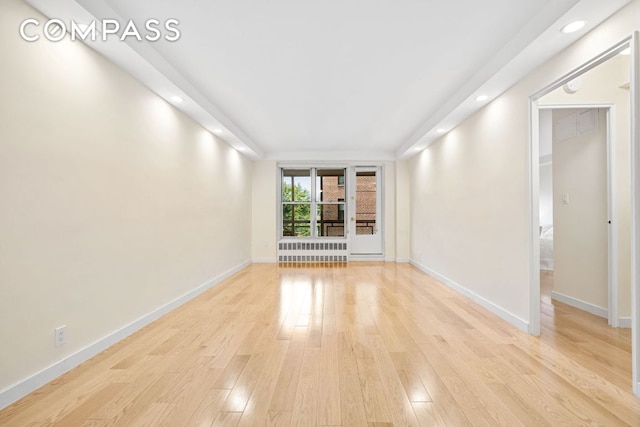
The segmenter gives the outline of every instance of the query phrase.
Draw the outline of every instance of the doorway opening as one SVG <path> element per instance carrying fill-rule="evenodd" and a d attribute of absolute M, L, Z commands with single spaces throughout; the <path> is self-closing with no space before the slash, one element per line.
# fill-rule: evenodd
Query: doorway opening
<path fill-rule="evenodd" d="M 574 132 L 596 115 L 590 110 L 603 109 L 603 120 L 607 124 L 609 140 L 607 154 L 607 169 L 606 213 L 601 220 L 607 237 L 606 268 L 606 308 L 600 307 L 612 326 L 624 326 L 625 321 L 618 310 L 623 303 L 627 303 L 632 342 L 632 382 L 634 394 L 639 395 L 640 387 L 638 372 L 639 361 L 637 315 L 639 304 L 636 300 L 638 286 L 637 275 L 640 261 L 636 256 L 640 243 L 640 235 L 638 231 L 640 204 L 637 186 L 640 161 L 638 157 L 638 128 L 636 122 L 638 107 L 637 81 L 638 77 L 637 56 L 637 34 L 634 34 L 596 57 L 582 66 L 542 89 L 530 97 L 530 210 L 530 318 L 530 334 L 540 335 L 540 269 L 541 265 L 540 170 L 540 130 L 541 110 L 548 108 L 573 108 L 578 110 L 572 111 L 567 110 L 558 116 L 558 121 L 576 113 L 576 117 L 566 120 L 576 125 L 562 126 L 559 132 Z M 581 79 L 589 72 L 617 57 L 625 51 L 629 51 L 627 71 L 629 78 L 620 88 L 627 90 L 627 102 L 628 120 L 622 132 L 618 132 L 619 126 L 612 118 L 619 112 L 606 97 L 594 98 L 595 91 L 590 87 L 581 88 Z M 555 204 L 565 207 L 573 202 L 571 192 L 560 192 L 554 199 Z M 621 200 L 627 195 L 627 216 L 626 235 L 631 237 L 624 247 L 625 223 Z M 624 149 L 626 149 L 627 179 L 626 188 L 621 176 Z M 558 96 L 566 98 L 578 93 L 573 102 L 558 100 Z M 623 134 L 627 137 L 626 146 L 621 143 Z M 626 265 L 620 261 L 626 254 L 628 261 Z M 599 307 L 597 302 L 587 307 Z M 576 245 L 575 237 L 570 244 Z M 590 93 L 591 97 L 581 97 Z M 617 138 L 610 138 L 613 133 Z M 558 248 L 554 241 L 554 249 Z"/>
<path fill-rule="evenodd" d="M 539 203 L 540 209 L 539 230 L 541 285 L 543 300 L 553 299 L 607 319 L 610 326 L 619 327 L 621 322 L 618 313 L 618 264 L 629 265 L 630 249 L 623 250 L 625 258 L 622 263 L 618 256 L 618 236 L 620 223 L 628 231 L 628 215 L 620 216 L 620 204 L 628 211 L 629 198 L 614 197 L 614 182 L 619 188 L 622 180 L 626 189 L 629 182 L 628 169 L 619 171 L 612 157 L 616 144 L 611 129 L 611 123 L 617 123 L 614 104 L 603 105 L 544 104 L 547 97 L 540 99 L 539 124 Z M 611 70 L 626 65 L 624 59 L 609 63 Z M 557 102 L 563 95 L 553 97 L 552 93 L 549 97 Z M 629 282 L 628 275 L 624 277 L 625 285 Z M 610 70 L 604 69 L 604 73 L 608 75 Z M 621 98 L 628 98 L 623 92 Z"/>

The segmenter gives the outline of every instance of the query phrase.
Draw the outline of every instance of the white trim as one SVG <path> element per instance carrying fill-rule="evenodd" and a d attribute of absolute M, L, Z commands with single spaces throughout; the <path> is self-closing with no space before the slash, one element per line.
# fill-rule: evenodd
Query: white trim
<path fill-rule="evenodd" d="M 617 124 L 616 111 L 616 105 L 611 105 L 606 114 L 607 126 L 607 190 L 608 224 L 607 230 L 608 236 L 608 316 L 608 322 L 611 327 L 619 327 L 619 318 L 618 309 L 619 299 L 618 282 L 619 278 L 618 273 L 618 215 L 618 211 L 614 202 L 617 198 L 618 190 L 618 184 L 616 176 L 613 172 L 617 170 L 617 164 L 614 154 L 614 146 L 618 144 L 615 122 Z"/>
<path fill-rule="evenodd" d="M 539 104 L 539 109 L 606 109 L 610 108 L 615 107 L 615 103 L 606 102 L 604 103 L 584 103 L 562 104 Z"/>
<path fill-rule="evenodd" d="M 265 160 L 276 160 L 283 163 L 289 162 L 293 163 L 300 162 L 318 162 L 317 159 L 322 159 L 327 162 L 343 162 L 347 159 L 352 159 L 347 162 L 351 165 L 355 165 L 365 161 L 370 164 L 374 162 L 379 163 L 387 161 L 397 161 L 396 153 L 384 151 L 373 151 L 368 149 L 366 150 L 340 151 L 321 151 L 299 152 L 270 152 L 265 155 Z"/>
<path fill-rule="evenodd" d="M 632 179 L 631 186 L 632 198 L 631 202 L 632 210 L 631 218 L 632 240 L 631 257 L 632 261 L 631 270 L 631 290 L 632 364 L 632 377 L 633 391 L 636 396 L 640 397 L 640 371 L 640 352 L 638 347 L 640 339 L 640 329 L 638 325 L 638 316 L 640 309 L 640 294 L 639 290 L 640 266 L 640 187 L 639 183 L 640 177 L 640 129 L 637 118 L 640 111 L 640 61 L 638 49 L 639 41 L 639 33 L 635 30 L 630 41 L 631 55 L 630 61 L 631 65 L 630 92 L 631 106 L 630 110 L 631 124 L 631 171 Z"/>
<path fill-rule="evenodd" d="M 457 292 L 465 296 L 516 327 L 524 332 L 529 331 L 529 325 L 525 320 L 518 317 L 456 282 L 448 278 L 413 260 L 409 260 L 410 264 L 443 283 Z"/>
<path fill-rule="evenodd" d="M 76 352 L 28 377 L 0 391 L 0 410 L 6 407 L 91 358 L 135 332 L 216 285 L 225 279 L 238 272 L 250 265 L 252 261 L 248 260 L 177 298 L 115 331 L 101 338 Z"/>
<path fill-rule="evenodd" d="M 254 258 L 253 260 L 252 258 L 252 263 L 262 263 L 267 264 L 274 263 L 278 262 L 276 258 Z"/>
<path fill-rule="evenodd" d="M 567 295 L 553 291 L 551 293 L 551 298 L 563 303 L 598 316 L 604 318 L 608 318 L 608 312 L 607 308 L 601 307 Z"/>
<path fill-rule="evenodd" d="M 550 155 L 542 156 L 539 159 L 539 166 L 541 167 L 551 165 L 553 162 L 552 154 L 548 154 Z"/>
<path fill-rule="evenodd" d="M 620 317 L 618 320 L 618 327 L 621 328 L 631 328 L 632 326 L 632 321 L 631 317 Z"/>
<path fill-rule="evenodd" d="M 529 318 L 528 333 L 535 336 L 540 335 L 540 259 L 539 222 L 539 174 L 540 170 L 539 147 L 539 108 L 537 99 L 530 98 L 529 107 L 529 144 L 528 197 L 529 203 L 528 216 L 529 230 L 528 237 L 530 250 L 529 253 L 529 309 Z"/>
<path fill-rule="evenodd" d="M 303 160 L 285 160 L 279 159 L 277 162 L 277 168 L 296 169 L 319 168 L 346 168 L 358 166 L 372 167 L 383 166 L 389 161 L 383 160 L 369 160 L 365 159 L 357 161 L 349 160 L 345 161 L 344 158 L 336 161 L 328 160 L 317 160 L 317 156 L 314 160 L 307 161 Z M 320 156 L 320 159 L 324 157 Z"/>

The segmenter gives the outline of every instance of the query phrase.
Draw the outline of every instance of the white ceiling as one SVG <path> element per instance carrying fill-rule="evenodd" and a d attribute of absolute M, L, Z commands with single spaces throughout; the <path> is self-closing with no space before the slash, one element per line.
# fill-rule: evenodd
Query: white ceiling
<path fill-rule="evenodd" d="M 180 20 L 181 39 L 176 42 L 117 42 L 91 44 L 166 99 L 178 93 L 186 102 L 175 105 L 211 130 L 215 130 L 231 145 L 244 148 L 250 156 L 283 159 L 333 158 L 354 159 L 385 159 L 406 157 L 437 138 L 436 128 L 450 129 L 482 105 L 473 99 L 483 91 L 492 98 L 626 4 L 630 0 L 325 0 L 321 1 L 289 0 L 219 0 L 213 1 L 181 0 L 28 0 L 49 17 L 81 20 L 115 18 L 125 22 L 132 18 L 141 29 L 148 18 Z M 559 29 L 573 18 L 589 19 L 587 28 L 574 35 L 560 34 Z"/>

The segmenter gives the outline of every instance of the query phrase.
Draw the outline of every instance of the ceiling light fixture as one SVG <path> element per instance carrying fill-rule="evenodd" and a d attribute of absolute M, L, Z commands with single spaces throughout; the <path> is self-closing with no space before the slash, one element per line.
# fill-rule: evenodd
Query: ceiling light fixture
<path fill-rule="evenodd" d="M 240 146 L 236 148 L 239 152 L 244 152 L 245 150 L 245 148 Z"/>
<path fill-rule="evenodd" d="M 170 100 L 176 103 L 181 103 L 185 100 L 179 96 L 172 96 L 171 95 Z"/>
<path fill-rule="evenodd" d="M 440 129 L 437 129 L 437 133 L 441 133 L 441 134 L 446 132 L 446 129 L 442 128 L 438 128 Z"/>
<path fill-rule="evenodd" d="M 213 130 L 214 133 L 218 135 L 222 134 L 223 131 L 221 130 L 223 129 L 217 128 Z"/>
<path fill-rule="evenodd" d="M 485 95 L 480 95 L 475 98 L 476 101 L 481 102 L 485 101 L 490 98 L 488 97 L 490 96 Z"/>
<path fill-rule="evenodd" d="M 578 20 L 565 25 L 561 30 L 562 33 L 568 34 L 576 32 L 583 28 L 586 24 L 586 20 Z"/>

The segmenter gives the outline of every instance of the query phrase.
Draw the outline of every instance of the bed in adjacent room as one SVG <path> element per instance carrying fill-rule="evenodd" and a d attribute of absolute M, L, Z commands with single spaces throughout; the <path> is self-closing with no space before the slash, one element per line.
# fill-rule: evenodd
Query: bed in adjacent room
<path fill-rule="evenodd" d="M 552 271 L 554 268 L 553 239 L 553 225 L 545 225 L 541 227 L 540 239 L 540 269 L 545 270 Z"/>

